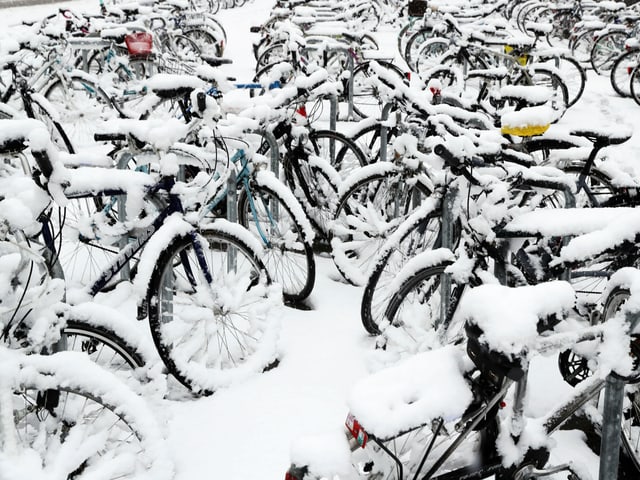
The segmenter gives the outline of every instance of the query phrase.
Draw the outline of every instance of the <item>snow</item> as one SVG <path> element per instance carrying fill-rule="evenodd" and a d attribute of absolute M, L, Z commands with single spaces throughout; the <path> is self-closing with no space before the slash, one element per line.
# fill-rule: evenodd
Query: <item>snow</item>
<path fill-rule="evenodd" d="M 242 480 L 282 478 L 290 460 L 290 445 L 294 446 L 294 457 L 319 461 L 313 467 L 328 473 L 333 462 L 344 463 L 344 446 L 340 430 L 349 407 L 348 400 L 352 386 L 373 368 L 374 340 L 367 337 L 359 321 L 359 303 L 362 289 L 334 281 L 339 276 L 330 260 L 318 256 L 318 280 L 309 302 L 313 310 L 303 311 L 287 308 L 276 314 L 281 316 L 283 325 L 279 346 L 282 355 L 280 365 L 272 371 L 247 377 L 243 381 L 224 388 L 211 397 L 194 399 L 173 383 L 169 385 L 169 396 L 162 400 L 150 398 L 144 408 L 164 425 L 169 444 L 167 456 L 175 462 L 177 480 L 210 476 Z M 565 127 L 632 124 L 635 132 L 640 124 L 634 113 L 636 106 L 629 100 L 613 96 L 607 79 L 590 75 L 585 98 L 560 121 Z M 230 74 L 244 80 L 254 77 L 249 42 L 257 37 L 241 27 L 249 22 L 256 24 L 270 13 L 270 2 L 257 1 L 251 5 L 217 14 L 225 25 L 233 25 L 225 54 L 239 61 L 219 68 L 219 75 L 223 78 Z M 530 408 L 541 414 L 558 399 L 566 397 L 567 388 L 558 377 L 555 359 L 533 360 L 532 369 Z M 595 479 L 597 472 L 596 458 L 585 446 L 579 433 L 560 431 L 553 435 L 556 441 L 552 451 L 552 463 L 557 464 L 572 458 L 579 460 Z M 578 233 L 588 233 L 610 224 L 597 213 L 587 212 L 579 220 L 572 211 L 563 219 L 548 224 L 548 231 L 571 227 Z M 607 161 L 626 173 L 636 171 L 635 160 L 640 152 L 637 135 L 623 146 L 609 148 Z M 58 7 L 50 5 L 3 10 L 2 25 L 40 16 Z M 443 412 L 423 411 L 418 415 L 402 400 L 385 391 L 385 398 L 406 423 Z M 26 454 L 9 463 L 1 458 L 0 474 L 11 475 L 7 467 L 26 467 L 16 478 L 28 478 L 31 458 Z M 406 372 L 427 372 L 437 381 L 442 381 L 433 369 L 421 364 L 407 368 Z M 298 437 L 328 430 L 327 436 L 299 444 Z M 454 378 L 460 378 L 460 367 L 452 354 L 447 360 Z M 430 384 L 415 382 L 413 393 L 428 395 L 434 392 L 421 392 Z M 389 44 L 395 41 L 393 33 L 383 29 L 379 36 Z M 114 309 L 122 307 L 107 295 L 99 300 Z M 459 414 L 453 406 L 462 407 L 461 399 L 457 398 L 448 406 L 452 415 Z M 452 107 L 440 106 L 437 112 L 450 113 L 456 110 Z M 95 9 L 98 5 L 76 2 L 72 5 Z M 428 99 L 420 97 L 419 104 L 426 109 Z M 544 215 L 536 225 L 547 227 Z M 133 314 L 127 312 L 126 321 L 135 322 Z M 2 39 L 0 49 L 10 45 Z M 401 387 L 410 391 L 410 381 Z M 31 200 L 20 200 L 31 208 Z M 311 458 L 322 447 L 322 454 Z M 474 116 L 461 110 L 460 115 Z M 544 135 L 551 135 L 555 125 Z M 355 406 L 367 407 L 355 401 Z"/>
<path fill-rule="evenodd" d="M 513 356 L 526 352 L 538 339 L 538 324 L 554 316 L 561 319 L 572 309 L 576 301 L 576 294 L 569 283 L 560 281 L 553 281 L 531 286 L 510 288 L 500 285 L 483 285 L 466 292 L 456 312 L 454 323 L 459 321 L 470 322 L 481 328 L 482 333 L 480 340 L 494 350 Z"/>
<path fill-rule="evenodd" d="M 465 362 L 459 348 L 452 346 L 447 346 L 440 349 L 417 354 L 396 365 L 377 372 L 355 384 L 349 399 L 350 411 L 363 426 L 367 432 L 381 439 L 389 438 L 400 433 L 428 423 L 441 417 L 448 421 L 461 417 L 473 398 L 470 387 L 464 377 Z"/>

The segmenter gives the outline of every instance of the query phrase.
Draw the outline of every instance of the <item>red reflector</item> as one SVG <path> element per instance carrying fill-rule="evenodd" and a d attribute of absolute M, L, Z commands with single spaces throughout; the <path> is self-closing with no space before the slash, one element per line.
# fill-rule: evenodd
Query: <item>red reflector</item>
<path fill-rule="evenodd" d="M 289 472 L 287 472 L 285 476 L 285 480 L 303 480 L 297 477 L 293 474 Z"/>
<path fill-rule="evenodd" d="M 633 68 L 632 66 L 628 66 L 627 69 L 627 73 L 630 75 L 632 72 Z"/>
<path fill-rule="evenodd" d="M 506 402 L 502 401 L 501 401 L 499 405 L 500 408 L 505 408 L 507 406 Z"/>
<path fill-rule="evenodd" d="M 297 109 L 296 112 L 298 114 L 306 118 L 307 118 L 307 114 L 306 107 L 307 106 L 303 105 Z"/>
<path fill-rule="evenodd" d="M 348 414 L 345 425 L 353 437 L 357 440 L 358 444 L 361 448 L 365 448 L 366 444 L 368 440 L 368 435 L 359 423 L 352 414 Z"/>
<path fill-rule="evenodd" d="M 407 72 L 405 72 L 405 76 L 408 81 L 412 80 L 411 79 L 411 72 L 409 71 Z"/>
<path fill-rule="evenodd" d="M 441 94 L 441 89 L 439 88 L 434 87 L 430 87 L 429 89 L 432 94 L 432 95 L 436 96 Z"/>

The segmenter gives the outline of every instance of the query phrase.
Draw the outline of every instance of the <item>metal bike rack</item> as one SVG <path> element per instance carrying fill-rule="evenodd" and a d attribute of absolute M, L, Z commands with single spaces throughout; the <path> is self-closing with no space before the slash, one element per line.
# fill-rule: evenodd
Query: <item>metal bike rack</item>
<path fill-rule="evenodd" d="M 447 248 L 453 251 L 453 234 L 454 218 L 453 209 L 455 200 L 458 194 L 458 187 L 452 186 L 446 193 L 443 200 L 441 237 L 441 244 L 442 248 Z M 435 324 L 435 331 L 442 332 L 442 328 L 447 320 L 447 316 L 450 308 L 451 286 L 451 275 L 444 272 L 441 276 L 440 288 L 441 304 L 440 315 Z"/>
<path fill-rule="evenodd" d="M 237 180 L 235 168 L 231 168 L 228 180 L 227 181 L 227 220 L 233 223 L 238 223 L 237 197 Z M 233 248 L 229 247 L 227 253 L 228 262 L 227 271 L 231 272 L 236 270 L 237 258 L 237 251 Z"/>
<path fill-rule="evenodd" d="M 380 157 L 379 161 L 382 162 L 386 161 L 387 157 L 387 148 L 388 132 L 388 128 L 385 124 L 386 120 L 388 120 L 389 114 L 393 105 L 391 102 L 386 104 L 383 108 L 381 113 L 380 124 Z"/>
<path fill-rule="evenodd" d="M 122 222 L 126 221 L 126 195 L 118 195 L 118 202 L 117 211 L 119 220 Z M 117 169 L 122 170 L 128 169 L 128 163 L 134 156 L 129 152 L 125 152 L 118 160 Z M 121 279 L 127 281 L 131 280 L 131 268 L 129 262 L 126 262 L 123 266 L 120 272 Z M 120 237 L 118 244 L 120 250 L 124 249 L 128 243 L 128 235 Z"/>
<path fill-rule="evenodd" d="M 347 83 L 347 101 L 348 105 L 347 118 L 350 121 L 354 119 L 353 104 L 353 73 L 355 69 L 355 63 L 350 49 L 345 47 L 328 47 L 323 49 L 323 62 L 326 66 L 328 54 L 330 52 L 342 52 L 346 54 L 349 74 L 349 80 Z M 332 118 L 337 118 L 338 114 L 337 109 L 337 102 L 335 105 L 335 112 L 332 112 Z M 335 126 L 331 129 L 335 131 Z"/>
<path fill-rule="evenodd" d="M 111 42 L 98 37 L 83 37 L 81 38 L 71 38 L 67 41 L 72 50 L 78 50 L 81 52 L 82 64 L 82 71 L 89 72 L 88 59 L 88 55 L 90 51 L 106 48 L 110 46 Z"/>
<path fill-rule="evenodd" d="M 274 134 L 270 131 L 266 129 L 261 129 L 254 132 L 264 138 L 268 144 L 270 149 L 270 167 L 272 172 L 279 178 L 280 160 L 280 156 L 278 142 Z"/>
<path fill-rule="evenodd" d="M 621 425 L 624 394 L 625 381 L 611 374 L 606 378 L 603 412 L 603 419 L 601 441 L 599 471 L 599 480 L 616 480 L 618 475 L 619 457 L 621 442 Z M 630 332 L 634 329 L 640 320 L 640 314 L 636 313 L 627 313 L 625 319 L 630 326 Z"/>

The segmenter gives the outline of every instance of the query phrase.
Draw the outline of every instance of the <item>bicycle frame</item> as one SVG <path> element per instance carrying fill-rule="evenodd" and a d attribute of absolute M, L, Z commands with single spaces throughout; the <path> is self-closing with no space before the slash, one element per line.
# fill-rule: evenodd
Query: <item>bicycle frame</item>
<path fill-rule="evenodd" d="M 153 235 L 161 229 L 168 217 L 175 213 L 183 214 L 184 210 L 181 201 L 177 195 L 170 193 L 176 181 L 171 177 L 164 177 L 156 185 L 149 189 L 148 193 L 152 194 L 162 190 L 168 192 L 169 203 L 160 212 L 151 225 L 141 232 L 136 232 L 135 239 L 125 245 L 106 268 L 102 271 L 100 275 L 86 290 L 89 295 L 94 296 L 103 290 L 109 283 L 135 256 L 146 245 Z M 193 245 L 199 265 L 207 282 L 211 283 L 213 278 L 205 259 L 202 248 L 197 238 L 197 232 L 195 226 L 188 234 Z M 41 219 L 43 238 L 47 249 L 53 253 L 53 258 L 57 258 L 55 254 L 56 250 L 53 235 L 48 224 L 48 218 Z M 72 198 L 92 198 L 103 195 L 107 196 L 122 195 L 124 192 L 112 192 L 106 191 L 91 195 L 79 196 Z M 183 263 L 188 276 L 191 280 L 194 276 L 189 265 L 183 257 Z"/>

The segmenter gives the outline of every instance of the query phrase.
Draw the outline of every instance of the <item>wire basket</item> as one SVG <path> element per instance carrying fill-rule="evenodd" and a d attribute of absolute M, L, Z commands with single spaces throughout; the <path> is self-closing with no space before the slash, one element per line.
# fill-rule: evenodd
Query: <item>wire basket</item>
<path fill-rule="evenodd" d="M 158 72 L 163 73 L 183 75 L 193 75 L 195 71 L 194 66 L 190 64 L 180 60 L 173 58 L 163 57 L 158 60 Z"/>
<path fill-rule="evenodd" d="M 125 42 L 129 55 L 134 56 L 141 56 L 150 55 L 152 52 L 153 39 L 152 34 L 145 32 L 138 32 L 125 35 Z"/>

